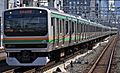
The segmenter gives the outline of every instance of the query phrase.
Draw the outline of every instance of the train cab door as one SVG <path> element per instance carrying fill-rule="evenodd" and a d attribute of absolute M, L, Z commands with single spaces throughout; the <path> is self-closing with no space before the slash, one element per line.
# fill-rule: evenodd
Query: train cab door
<path fill-rule="evenodd" d="M 52 36 L 53 40 L 53 48 L 54 48 L 56 44 L 55 45 L 56 41 L 56 24 L 55 26 L 56 22 L 55 23 L 56 20 L 53 16 L 51 19 L 51 25 L 53 28 L 52 27 L 53 35 L 52 33 L 53 38 Z"/>
<path fill-rule="evenodd" d="M 54 45 L 53 43 L 54 47 L 54 48 L 58 48 L 59 46 L 59 19 L 58 18 L 54 18 L 53 21 L 54 21 L 53 28 L 53 38 L 54 42 L 53 40 Z"/>

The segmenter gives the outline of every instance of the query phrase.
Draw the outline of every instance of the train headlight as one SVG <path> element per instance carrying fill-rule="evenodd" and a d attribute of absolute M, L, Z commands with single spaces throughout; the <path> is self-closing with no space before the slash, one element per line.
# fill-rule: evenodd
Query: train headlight
<path fill-rule="evenodd" d="M 39 12 L 42 13 L 42 11 Z"/>
<path fill-rule="evenodd" d="M 8 12 L 11 14 L 12 14 L 12 12 Z"/>

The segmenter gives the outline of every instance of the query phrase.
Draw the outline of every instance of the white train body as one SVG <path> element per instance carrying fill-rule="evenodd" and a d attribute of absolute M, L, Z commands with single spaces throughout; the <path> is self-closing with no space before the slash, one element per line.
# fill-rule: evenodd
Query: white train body
<path fill-rule="evenodd" d="M 63 13 L 56 10 L 52 10 L 47 8 L 37 7 L 27 7 L 23 8 L 17 8 L 4 11 L 3 17 L 2 21 L 3 19 L 3 44 L 5 48 L 8 55 L 6 60 L 9 65 L 16 66 L 35 66 L 46 65 L 51 59 L 51 58 L 56 54 L 51 52 L 56 51 L 62 48 L 74 45 L 91 39 L 101 37 L 103 36 L 112 34 L 117 33 L 117 29 L 115 27 L 114 29 L 100 24 L 88 21 L 79 17 L 68 14 Z"/>

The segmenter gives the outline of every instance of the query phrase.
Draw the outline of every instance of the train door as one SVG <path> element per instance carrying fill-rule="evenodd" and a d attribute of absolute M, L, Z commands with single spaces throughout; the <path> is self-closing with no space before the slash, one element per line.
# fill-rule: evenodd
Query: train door
<path fill-rule="evenodd" d="M 90 31 L 89 29 L 90 33 L 90 38 L 91 40 L 92 36 L 93 30 L 92 32 L 93 28 L 92 30 L 92 25 L 90 25 Z"/>
<path fill-rule="evenodd" d="M 77 41 L 78 43 L 79 41 L 79 34 L 80 36 L 79 30 L 80 26 L 79 28 L 79 24 L 78 20 L 76 26 L 76 30 L 77 36 L 76 34 L 77 38 L 76 37 Z"/>
<path fill-rule="evenodd" d="M 78 30 L 79 36 L 78 34 L 79 38 L 78 40 L 80 41 L 81 39 L 81 34 L 82 28 L 81 27 L 81 23 L 79 21 L 78 26 Z"/>
<path fill-rule="evenodd" d="M 62 19 L 60 19 L 59 30 L 59 46 L 63 46 L 64 42 L 64 34 L 63 30 L 64 26 L 64 20 Z"/>
<path fill-rule="evenodd" d="M 75 37 L 75 42 L 77 42 L 77 22 L 75 20 L 75 31 L 74 29 Z"/>
<path fill-rule="evenodd" d="M 74 22 L 72 21 L 70 21 L 70 38 L 69 43 L 73 44 L 74 42 L 75 35 L 74 32 L 75 27 L 74 26 Z"/>
<path fill-rule="evenodd" d="M 84 24 L 84 40 L 86 40 L 86 24 Z"/>
<path fill-rule="evenodd" d="M 69 40 L 68 41 L 69 37 L 69 21 L 67 19 L 65 22 L 65 36 L 64 43 L 66 46 L 70 43 L 68 42 Z"/>
<path fill-rule="evenodd" d="M 88 34 L 88 24 L 86 24 L 86 39 L 89 37 L 87 36 Z"/>
<path fill-rule="evenodd" d="M 66 20 L 62 19 L 62 46 L 64 46 L 65 38 L 65 21 Z"/>
<path fill-rule="evenodd" d="M 52 30 L 53 28 L 52 32 L 53 31 L 52 37 L 53 35 L 53 49 L 55 45 L 55 34 L 56 36 L 55 31 L 55 18 L 53 16 L 51 19 L 51 26 L 53 26 Z"/>
<path fill-rule="evenodd" d="M 86 23 L 84 28 L 85 30 L 84 38 L 86 41 L 86 33 L 87 35 L 86 27 Z"/>
<path fill-rule="evenodd" d="M 72 34 L 72 23 L 70 19 L 69 21 L 69 29 L 70 27 L 69 34 L 69 43 L 71 43 L 71 42 L 72 36 L 71 38 Z"/>
<path fill-rule="evenodd" d="M 75 23 L 76 22 L 72 21 L 71 30 L 71 40 L 73 44 L 75 41 L 75 35 L 74 31 L 75 27 Z"/>
<path fill-rule="evenodd" d="M 59 27 L 60 21 L 59 23 L 59 18 L 56 18 L 56 25 L 55 23 L 56 30 L 55 28 L 56 32 L 55 34 L 56 36 L 55 40 L 56 46 L 57 49 L 59 46 Z"/>
<path fill-rule="evenodd" d="M 87 39 L 89 39 L 90 35 L 90 25 L 88 25 L 87 28 Z"/>
<path fill-rule="evenodd" d="M 83 38 L 83 23 L 80 23 L 80 40 L 84 39 Z"/>
<path fill-rule="evenodd" d="M 78 34 L 79 39 L 78 39 L 80 42 L 81 38 L 81 29 L 82 31 L 81 27 L 81 23 L 79 21 L 78 26 L 78 30 L 79 36 Z"/>
<path fill-rule="evenodd" d="M 83 40 L 85 40 L 85 22 L 83 25 Z"/>
<path fill-rule="evenodd" d="M 85 26 L 87 24 L 84 24 L 84 29 L 83 40 L 85 40 L 85 33 L 86 35 Z"/>

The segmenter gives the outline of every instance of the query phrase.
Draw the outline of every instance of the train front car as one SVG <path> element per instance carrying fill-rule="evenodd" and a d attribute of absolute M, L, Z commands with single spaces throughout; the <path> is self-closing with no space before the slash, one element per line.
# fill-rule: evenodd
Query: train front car
<path fill-rule="evenodd" d="M 43 8 L 33 8 L 27 7 L 29 8 L 20 8 L 8 10 L 7 9 L 4 13 L 4 25 L 3 30 L 4 28 L 4 33 L 3 44 L 6 49 L 7 54 L 7 58 L 6 60 L 8 64 L 8 65 L 17 66 L 35 66 L 44 65 L 49 61 L 48 56 L 48 52 L 47 54 L 48 48 L 47 50 L 48 44 L 48 10 Z"/>

